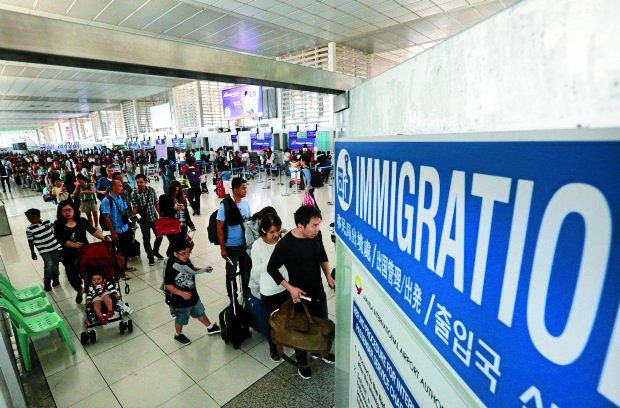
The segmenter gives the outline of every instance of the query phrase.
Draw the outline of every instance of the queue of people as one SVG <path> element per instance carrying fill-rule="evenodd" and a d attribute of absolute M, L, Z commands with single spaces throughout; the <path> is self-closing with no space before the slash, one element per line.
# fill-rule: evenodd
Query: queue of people
<path fill-rule="evenodd" d="M 235 160 L 235 152 L 213 151 L 213 155 L 197 152 L 186 155 L 182 169 L 164 160 L 158 164 L 165 194 L 158 195 L 140 168 L 141 162 L 130 156 L 124 158 L 109 154 L 91 161 L 89 155 L 76 161 L 83 164 L 80 172 L 74 161 L 60 164 L 64 156 L 48 162 L 48 157 L 32 158 L 30 167 L 39 170 L 40 162 L 50 164 L 47 173 L 39 175 L 58 184 L 53 194 L 58 202 L 56 219 L 53 223 L 42 219 L 38 208 L 25 211 L 30 224 L 26 231 L 33 259 L 36 259 L 35 247 L 44 261 L 44 287 L 47 292 L 59 285 L 59 263 L 63 265 L 69 282 L 76 293 L 75 302 L 82 303 L 85 292 L 77 262 L 80 249 L 88 244 L 88 234 L 98 240 L 110 240 L 118 251 L 122 279 L 135 268 L 127 263 L 136 244 L 135 229 L 140 228 L 143 248 L 150 266 L 155 265 L 155 259 L 164 260 L 162 289 L 174 320 L 174 341 L 183 346 L 192 342 L 182 331 L 192 316 L 207 326 L 207 334 L 216 334 L 222 329 L 209 319 L 196 289 L 196 274 L 212 272 L 211 267 L 195 267 L 189 258 L 195 245 L 209 245 L 205 242 L 194 242 L 189 233 L 197 228 L 191 216 L 200 216 L 200 199 L 204 174 L 196 164 L 198 156 L 202 160 L 207 158 L 222 179 L 226 177 L 230 182 L 230 193 L 221 202 L 216 213 L 217 244 L 226 270 L 226 290 L 231 303 L 236 302 L 238 290 L 261 302 L 265 320 L 288 299 L 297 305 L 305 295 L 313 300 L 308 304 L 312 314 L 327 319 L 327 298 L 323 285 L 323 274 L 329 287 L 335 288 L 321 233 L 322 215 L 316 204 L 309 168 L 311 161 L 301 152 L 299 159 L 284 151 L 281 157 L 282 163 L 299 162 L 306 192 L 314 201 L 300 207 L 294 214 L 294 228 L 288 232 L 282 228 L 283 222 L 274 207 L 269 206 L 253 213 L 247 199 L 247 180 L 231 175 L 228 159 Z M 178 220 L 179 232 L 166 235 L 168 243 L 165 257 L 160 254 L 163 236 L 155 236 L 156 223 L 162 218 Z M 295 358 L 300 366 L 298 373 L 304 380 L 312 377 L 311 369 L 307 366 L 308 354 L 296 349 Z M 267 336 L 270 357 L 275 362 L 282 361 L 268 331 Z M 322 357 L 326 363 L 334 364 L 333 354 Z M 276 159 L 268 152 L 264 152 L 265 162 Z M 68 163 L 73 167 L 73 177 L 68 176 Z M 238 272 L 241 276 L 239 288 L 236 277 Z M 181 182 L 177 178 L 177 170 L 180 174 Z M 100 178 L 92 172 L 99 171 Z"/>

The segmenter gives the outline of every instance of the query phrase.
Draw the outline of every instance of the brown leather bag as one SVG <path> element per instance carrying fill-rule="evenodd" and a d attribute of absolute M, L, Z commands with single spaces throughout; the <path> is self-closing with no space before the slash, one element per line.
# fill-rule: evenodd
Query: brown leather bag
<path fill-rule="evenodd" d="M 276 345 L 278 352 L 282 358 L 299 368 L 307 367 L 319 361 L 331 351 L 335 335 L 335 325 L 331 320 L 318 317 L 311 315 L 306 304 L 302 301 L 301 303 L 305 313 L 297 312 L 292 300 L 288 299 L 283 305 L 270 316 L 269 323 L 271 330 L 272 341 Z M 305 365 L 300 365 L 294 360 L 284 354 L 283 349 L 284 346 L 290 347 L 312 353 L 320 357 Z"/>

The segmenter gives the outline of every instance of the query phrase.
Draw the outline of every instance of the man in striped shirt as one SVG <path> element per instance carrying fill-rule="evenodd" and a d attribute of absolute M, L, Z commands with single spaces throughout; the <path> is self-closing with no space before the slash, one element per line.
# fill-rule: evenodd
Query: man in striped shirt
<path fill-rule="evenodd" d="M 26 233 L 33 261 L 38 259 L 34 249 L 36 247 L 44 262 L 44 287 L 47 292 L 51 291 L 53 286 L 55 287 L 59 285 L 59 250 L 60 246 L 55 238 L 53 226 L 48 220 L 41 221 L 40 210 L 32 208 L 24 212 L 30 223 L 26 228 Z"/>

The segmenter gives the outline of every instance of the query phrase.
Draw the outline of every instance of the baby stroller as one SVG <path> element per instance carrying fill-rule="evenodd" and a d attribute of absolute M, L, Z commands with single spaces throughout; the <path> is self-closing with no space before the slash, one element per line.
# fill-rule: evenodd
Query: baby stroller
<path fill-rule="evenodd" d="M 112 282 L 118 293 L 112 296 L 113 310 L 113 316 L 106 321 L 109 323 L 119 321 L 119 330 L 122 336 L 125 332 L 131 333 L 133 330 L 133 323 L 129 316 L 131 309 L 127 303 L 123 302 L 122 293 L 119 282 L 120 276 L 120 267 L 116 253 L 112 244 L 108 242 L 98 242 L 85 246 L 80 252 L 78 263 L 86 289 L 90 285 L 94 272 L 100 273 L 106 281 Z M 96 343 L 96 333 L 93 328 L 102 325 L 94 311 L 91 303 L 86 309 L 86 317 L 84 320 L 85 331 L 80 332 L 80 341 L 84 346 L 89 342 Z M 125 293 L 129 293 L 129 286 L 125 282 Z M 107 312 L 105 304 L 102 304 L 102 312 Z"/>

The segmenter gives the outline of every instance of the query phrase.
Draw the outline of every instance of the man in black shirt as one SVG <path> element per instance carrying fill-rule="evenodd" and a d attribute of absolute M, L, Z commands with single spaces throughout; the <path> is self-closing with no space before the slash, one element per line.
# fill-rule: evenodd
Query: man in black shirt
<path fill-rule="evenodd" d="M 328 285 L 334 290 L 335 282 L 331 276 L 327 255 L 324 248 L 320 231 L 320 226 L 322 219 L 321 213 L 314 206 L 301 206 L 294 214 L 295 223 L 297 227 L 284 236 L 277 244 L 267 266 L 267 271 L 277 284 L 282 285 L 290 294 L 293 301 L 298 304 L 301 300 L 300 295 L 304 295 L 312 299 L 308 306 L 312 314 L 318 317 L 328 318 L 328 311 L 326 297 L 321 278 L 321 269 L 326 278 Z M 300 350 L 295 350 L 296 361 L 302 365 L 307 364 L 307 353 Z M 308 367 L 298 370 L 298 374 L 305 379 L 309 379 L 311 375 L 311 369 Z M 278 270 L 281 266 L 285 266 L 290 276 L 287 282 Z M 326 363 L 334 364 L 335 356 L 331 353 L 323 359 Z"/>

